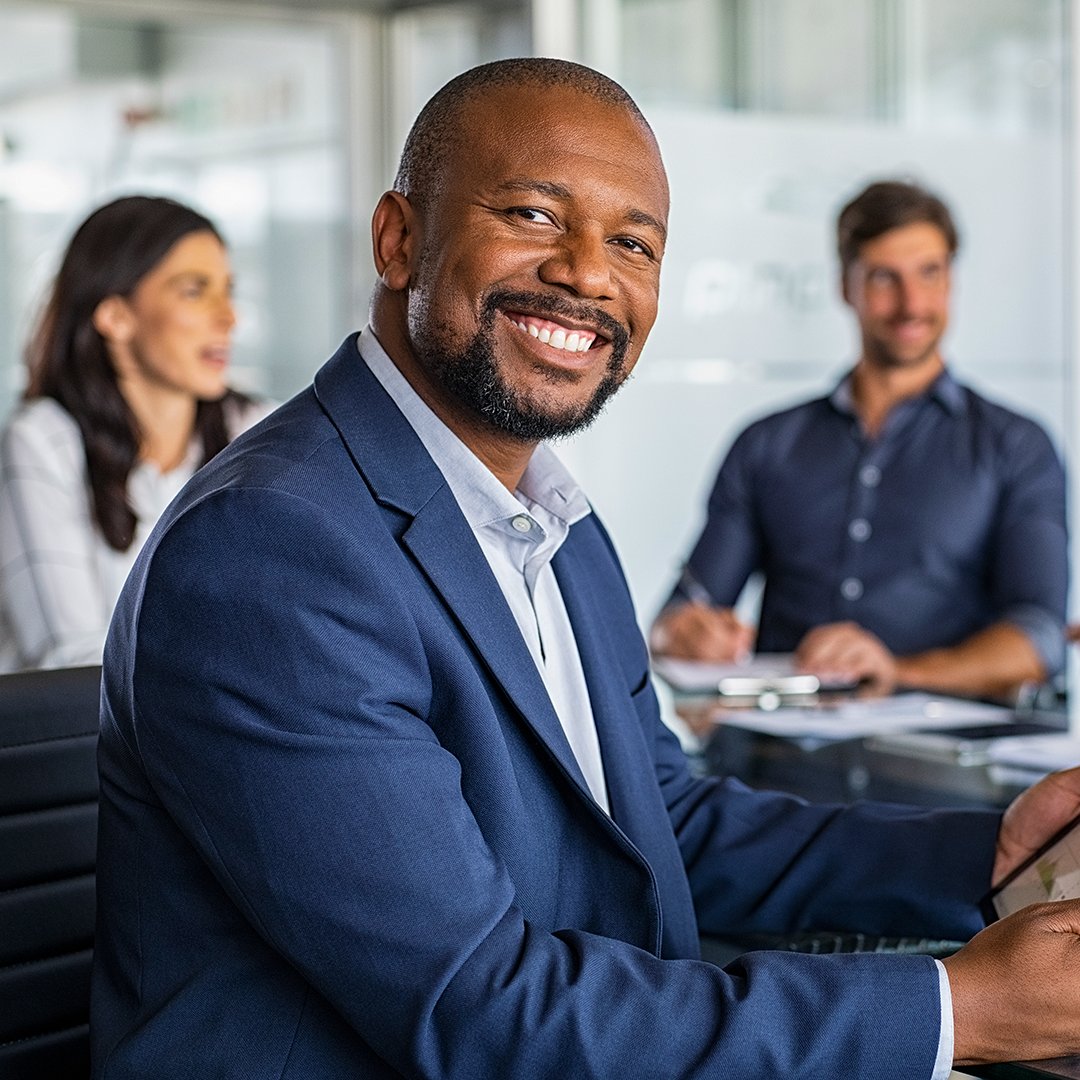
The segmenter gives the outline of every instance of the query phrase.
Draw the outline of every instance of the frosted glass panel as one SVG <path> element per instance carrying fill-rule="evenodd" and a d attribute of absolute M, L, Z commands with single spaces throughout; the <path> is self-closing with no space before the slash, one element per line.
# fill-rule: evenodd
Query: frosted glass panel
<path fill-rule="evenodd" d="M 949 128 L 968 127 L 1006 131 L 1040 130 L 1058 135 L 1062 119 L 1063 15 L 1061 4 L 1052 0 L 981 0 L 976 4 L 961 0 L 910 0 L 911 13 L 907 25 L 912 70 L 908 77 L 909 119 L 929 126 Z"/>
<path fill-rule="evenodd" d="M 620 58 L 607 67 L 644 103 L 705 105 L 748 110 L 862 119 L 875 118 L 931 127 L 1058 131 L 1062 122 L 1063 0 L 750 0 L 620 0 L 614 21 L 590 31 L 592 22 L 586 17 L 586 55 L 602 55 L 601 39 L 611 37 L 621 42 Z M 588 11 L 597 0 L 581 0 Z"/>
<path fill-rule="evenodd" d="M 172 195 L 203 210 L 221 227 L 231 249 L 237 280 L 238 324 L 235 341 L 234 383 L 282 399 L 302 387 L 351 326 L 347 297 L 342 55 L 332 29 L 300 23 L 152 22 L 81 15 L 75 11 L 0 2 L 0 263 L 7 271 L 0 281 L 0 411 L 7 412 L 22 383 L 21 349 L 70 232 L 90 209 L 116 195 L 137 192 Z"/>
<path fill-rule="evenodd" d="M 458 3 L 417 7 L 389 16 L 392 61 L 391 76 L 393 85 L 390 160 L 395 166 L 409 129 L 423 105 L 443 85 L 455 76 L 475 65 L 506 57 L 530 55 L 529 14 L 524 7 Z"/>

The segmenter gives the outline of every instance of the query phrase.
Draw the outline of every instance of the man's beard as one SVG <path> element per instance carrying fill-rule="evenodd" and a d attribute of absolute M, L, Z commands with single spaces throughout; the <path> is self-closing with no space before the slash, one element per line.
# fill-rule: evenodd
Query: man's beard
<path fill-rule="evenodd" d="M 428 327 L 413 330 L 414 346 L 436 381 L 453 397 L 498 430 L 528 443 L 568 436 L 590 425 L 626 378 L 627 352 L 630 340 L 627 330 L 616 320 L 603 311 L 556 296 L 522 292 L 497 292 L 487 295 L 482 306 L 480 327 L 471 341 L 459 352 L 451 352 Z M 597 328 L 611 342 L 611 354 L 603 378 L 587 402 L 558 411 L 555 407 L 544 407 L 516 392 L 504 379 L 495 357 L 495 322 L 505 310 L 525 311 L 537 316 L 587 323 Z M 553 389 L 574 379 L 573 373 L 548 368 L 544 376 Z"/>

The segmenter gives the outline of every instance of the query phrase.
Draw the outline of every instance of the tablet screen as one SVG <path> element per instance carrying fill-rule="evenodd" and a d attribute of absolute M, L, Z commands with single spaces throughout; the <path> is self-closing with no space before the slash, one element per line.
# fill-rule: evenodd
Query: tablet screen
<path fill-rule="evenodd" d="M 1031 904 L 1080 897 L 1080 818 L 1076 818 L 1053 838 L 1043 849 L 1010 875 L 987 899 L 997 917 L 1002 918 Z"/>

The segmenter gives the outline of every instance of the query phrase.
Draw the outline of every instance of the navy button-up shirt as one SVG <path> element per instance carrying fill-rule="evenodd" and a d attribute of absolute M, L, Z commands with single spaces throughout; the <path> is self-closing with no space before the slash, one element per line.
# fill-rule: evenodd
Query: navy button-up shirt
<path fill-rule="evenodd" d="M 1067 568 L 1064 473 L 1047 434 L 1036 423 L 992 403 L 957 383 L 946 371 L 925 394 L 895 406 L 878 436 L 867 437 L 853 409 L 850 376 L 832 394 L 757 421 L 739 436 L 723 464 L 709 502 L 707 523 L 672 599 L 709 599 L 720 606 L 732 606 L 751 572 L 763 570 L 766 580 L 757 643 L 761 652 L 791 652 L 811 627 L 850 619 L 877 635 L 896 656 L 958 643 L 994 622 L 1008 621 L 1026 632 L 1051 674 L 1063 666 Z"/>

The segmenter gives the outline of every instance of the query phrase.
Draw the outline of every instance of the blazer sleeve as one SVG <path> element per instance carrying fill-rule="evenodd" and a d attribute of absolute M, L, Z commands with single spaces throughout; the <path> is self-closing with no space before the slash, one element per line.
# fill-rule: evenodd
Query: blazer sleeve
<path fill-rule="evenodd" d="M 133 728 L 106 726 L 103 783 L 108 795 L 120 751 L 139 761 L 151 786 L 142 797 L 160 803 L 258 937 L 315 988 L 379 1057 L 402 1075 L 433 1078 L 517 1077 L 670 1078 L 931 1077 L 940 1027 L 938 974 L 928 957 L 751 955 L 727 971 L 697 960 L 663 960 L 632 945 L 577 928 L 541 928 L 523 917 L 508 870 L 488 844 L 462 791 L 463 762 L 441 745 L 426 720 L 435 709 L 458 708 L 441 679 L 433 609 L 418 606 L 386 571 L 385 550 L 366 542 L 362 508 L 348 526 L 293 494 L 230 490 L 210 496 L 179 519 L 140 565 L 147 582 L 141 603 L 129 587 L 117 624 L 138 625 L 135 654 L 108 657 L 106 697 L 116 710 L 128 692 L 115 682 L 132 662 Z M 828 897 L 811 909 L 815 916 L 836 908 L 847 879 L 837 854 L 847 845 L 872 844 L 889 830 L 868 812 L 813 811 L 791 800 L 773 801 L 728 785 L 694 783 L 675 765 L 663 787 L 707 918 L 726 907 L 718 896 L 726 881 L 736 882 L 736 911 L 789 912 L 821 886 Z M 245 996 L 231 987 L 221 1009 L 243 1009 Z M 715 858 L 735 867 L 721 873 L 703 867 Z M 233 937 L 220 937 L 214 950 L 233 948 Z M 658 742 L 658 769 L 671 745 Z M 791 871 L 800 884 L 780 886 Z"/>

